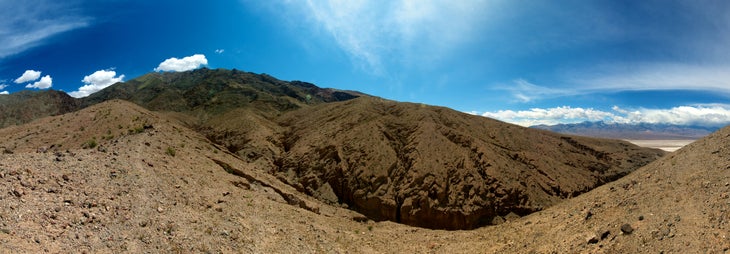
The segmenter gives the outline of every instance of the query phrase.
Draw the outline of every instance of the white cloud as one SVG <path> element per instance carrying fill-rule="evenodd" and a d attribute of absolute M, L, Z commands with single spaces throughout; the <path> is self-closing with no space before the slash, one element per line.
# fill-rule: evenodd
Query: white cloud
<path fill-rule="evenodd" d="M 0 84 L 0 90 L 7 88 L 9 85 L 5 84 Z"/>
<path fill-rule="evenodd" d="M 216 54 L 220 54 L 224 53 L 225 50 L 223 49 L 216 49 L 215 52 Z"/>
<path fill-rule="evenodd" d="M 730 123 L 730 106 L 715 105 L 713 106 L 681 106 L 668 109 L 641 109 L 631 112 L 627 112 L 625 118 L 631 123 L 663 123 L 681 125 L 721 126 L 726 125 Z"/>
<path fill-rule="evenodd" d="M 517 102 L 527 103 L 539 100 L 579 95 L 603 93 L 609 92 L 613 93 L 627 91 L 661 91 L 676 90 L 699 91 L 709 91 L 730 96 L 730 65 L 697 65 L 673 63 L 661 63 L 639 64 L 621 63 L 623 64 L 607 65 L 590 69 L 572 71 L 580 74 L 567 74 L 561 83 L 565 85 L 561 87 L 555 86 L 548 87 L 536 85 L 522 78 L 513 80 L 507 85 L 497 85 L 492 89 L 507 91 L 514 97 Z"/>
<path fill-rule="evenodd" d="M 588 121 L 604 121 L 613 122 L 620 117 L 612 113 L 590 108 L 574 108 L 567 106 L 561 106 L 563 107 L 547 108 L 548 109 L 535 108 L 528 110 L 517 111 L 509 110 L 500 110 L 496 112 L 485 112 L 480 115 L 492 118 L 524 126 L 529 126 L 543 124 L 552 125 L 562 123 L 574 123 Z"/>
<path fill-rule="evenodd" d="M 38 81 L 36 82 L 35 83 L 26 85 L 26 88 L 30 88 L 45 89 L 52 87 L 52 79 L 50 75 L 47 75 L 43 77 Z"/>
<path fill-rule="evenodd" d="M 41 74 L 41 72 L 40 71 L 30 70 L 26 70 L 21 76 L 14 81 L 14 82 L 18 84 L 35 81 L 36 80 L 40 78 Z"/>
<path fill-rule="evenodd" d="M 573 108 L 567 106 L 543 109 L 539 108 L 535 108 L 528 110 L 515 111 L 511 110 L 501 110 L 494 112 L 485 112 L 480 115 L 524 126 L 530 126 L 544 124 L 549 125 L 571 123 L 577 123 L 587 121 L 595 122 L 600 121 L 611 123 L 618 123 L 637 124 L 641 123 L 687 125 L 712 126 L 721 126 L 730 124 L 730 105 L 716 104 L 712 105 L 692 105 L 675 107 L 667 109 L 647 109 L 643 108 L 628 110 L 615 106 L 612 108 L 613 112 L 603 111 L 590 108 Z M 479 114 L 476 112 L 469 112 L 473 114 Z"/>
<path fill-rule="evenodd" d="M 704 65 L 673 63 L 663 63 L 629 64 L 623 63 L 612 66 L 605 66 L 592 70 L 582 71 L 582 73 L 570 79 L 571 82 L 579 85 L 577 89 L 584 93 L 588 93 L 604 91 L 636 91 L 671 90 L 714 91 L 730 95 L 730 65 Z"/>
<path fill-rule="evenodd" d="M 7 91 L 4 91 L 0 92 L 1 95 L 7 95 L 10 93 Z"/>
<path fill-rule="evenodd" d="M 24 1 L 0 1 L 0 16 L 3 20 L 0 24 L 0 58 L 19 53 L 36 46 L 43 44 L 46 38 L 65 32 L 87 26 L 89 25 L 89 18 L 77 14 L 79 9 L 73 5 L 72 1 L 28 0 Z"/>
<path fill-rule="evenodd" d="M 334 39 L 335 43 L 348 54 L 356 65 L 376 74 L 384 74 L 386 67 L 384 61 L 402 61 L 406 64 L 426 64 L 433 62 L 470 40 L 474 39 L 477 28 L 485 23 L 484 20 L 492 16 L 492 6 L 498 5 L 498 1 L 450 1 L 446 0 L 426 1 L 403 0 L 383 1 L 345 1 L 337 0 L 315 1 L 285 1 L 284 8 L 292 8 L 299 12 L 300 16 L 315 24 L 304 28 L 314 27 L 317 31 L 323 31 Z"/>
<path fill-rule="evenodd" d="M 160 63 L 158 67 L 153 70 L 155 71 L 170 71 L 179 72 L 191 70 L 196 69 L 204 65 L 209 64 L 204 54 L 195 54 L 195 55 L 182 58 L 183 59 L 174 58 L 170 58 Z"/>
<path fill-rule="evenodd" d="M 76 91 L 68 93 L 71 96 L 77 98 L 85 97 L 89 95 L 105 88 L 118 82 L 122 82 L 124 78 L 124 75 L 117 76 L 116 72 L 112 70 L 98 70 L 92 74 L 84 77 L 82 81 L 85 85 L 81 87 Z"/>
<path fill-rule="evenodd" d="M 566 90 L 562 89 L 545 87 L 536 85 L 524 79 L 517 79 L 512 81 L 510 85 L 501 85 L 496 87 L 496 89 L 501 90 L 506 90 L 510 92 L 515 99 L 519 102 L 525 103 L 537 100 L 557 97 L 571 95 L 575 95 L 575 90 Z"/>

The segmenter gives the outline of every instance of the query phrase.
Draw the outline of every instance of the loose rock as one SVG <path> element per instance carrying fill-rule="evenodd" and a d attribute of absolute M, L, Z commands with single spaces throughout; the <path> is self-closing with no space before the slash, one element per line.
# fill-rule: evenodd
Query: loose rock
<path fill-rule="evenodd" d="M 634 231 L 633 227 L 629 224 L 627 223 L 628 224 L 623 224 L 620 228 L 621 232 L 625 234 L 630 234 Z"/>

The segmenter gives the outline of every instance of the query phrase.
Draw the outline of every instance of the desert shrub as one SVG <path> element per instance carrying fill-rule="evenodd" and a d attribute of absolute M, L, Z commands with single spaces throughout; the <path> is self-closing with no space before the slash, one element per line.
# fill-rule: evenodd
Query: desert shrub
<path fill-rule="evenodd" d="M 96 140 L 95 139 L 92 139 L 88 140 L 82 144 L 82 148 L 85 149 L 90 149 L 94 148 L 98 145 Z"/>
<path fill-rule="evenodd" d="M 167 154 L 171 156 L 174 157 L 176 153 L 176 150 L 172 147 L 167 147 L 166 151 L 166 155 Z"/>
<path fill-rule="evenodd" d="M 144 126 L 139 126 L 137 127 L 133 128 L 135 129 L 130 129 L 128 130 L 129 134 L 136 134 L 144 132 Z"/>

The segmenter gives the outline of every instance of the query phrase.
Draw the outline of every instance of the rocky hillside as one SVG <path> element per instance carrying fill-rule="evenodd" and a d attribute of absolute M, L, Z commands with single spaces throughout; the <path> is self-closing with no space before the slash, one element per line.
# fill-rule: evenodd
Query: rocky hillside
<path fill-rule="evenodd" d="M 187 72 L 173 73 L 151 73 L 135 79 L 108 87 L 83 99 L 81 104 L 87 106 L 113 99 L 121 99 L 133 102 L 150 110 L 168 113 L 204 135 L 215 143 L 223 145 L 230 151 L 253 162 L 256 158 L 266 155 L 270 157 L 278 154 L 280 149 L 271 143 L 280 129 L 273 119 L 285 112 L 330 102 L 347 100 L 366 95 L 357 92 L 320 88 L 310 83 L 298 81 L 282 81 L 265 74 L 257 74 L 235 70 L 217 69 L 213 70 L 204 68 Z M 261 166 L 270 167 L 270 162 Z"/>
<path fill-rule="evenodd" d="M 245 164 L 222 148 L 211 143 L 203 136 L 181 125 L 177 121 L 148 111 L 129 102 L 114 100 L 64 115 L 40 119 L 30 124 L 0 129 L 0 186 L 4 190 L 0 195 L 0 252 L 18 253 L 101 252 L 257 252 L 277 244 L 296 246 L 297 241 L 266 236 L 272 230 L 263 218 L 269 216 L 259 211 L 286 209 L 292 213 L 321 213 L 315 202 L 265 173 L 248 170 Z"/>
<path fill-rule="evenodd" d="M 65 93 L 60 91 L 49 90 L 39 91 L 34 91 L 27 90 L 7 95 L 0 95 L 0 128 L 13 125 L 17 125 L 29 122 L 36 119 L 48 116 L 64 114 L 79 109 L 79 102 Z"/>
<path fill-rule="evenodd" d="M 607 184 L 581 196 L 501 227 L 489 228 L 475 234 L 490 235 L 497 239 L 504 239 L 489 244 L 497 247 L 495 252 L 508 253 L 524 252 L 545 253 L 565 252 L 570 253 L 729 253 L 730 247 L 730 127 L 726 127 L 646 166 L 617 181 Z M 452 244 L 446 251 L 472 252 L 481 251 L 478 245 L 487 243 L 477 239 L 461 244 Z"/>
<path fill-rule="evenodd" d="M 280 119 L 286 130 L 282 144 L 284 148 L 283 158 L 277 160 L 275 174 L 304 192 L 334 204 L 343 204 L 375 220 L 388 220 L 422 227 L 448 229 L 470 229 L 485 225 L 500 223 L 505 216 L 523 216 L 553 205 L 564 199 L 576 196 L 607 182 L 615 180 L 663 155 L 662 151 L 637 147 L 626 142 L 566 136 L 521 127 L 481 117 L 464 114 L 445 108 L 389 101 L 375 98 L 360 98 L 349 101 L 329 104 L 291 112 Z"/>
<path fill-rule="evenodd" d="M 142 252 L 291 253 L 509 253 L 728 253 L 730 246 L 730 126 L 662 158 L 618 180 L 524 217 L 506 216 L 501 224 L 469 230 L 451 231 L 423 229 L 387 221 L 375 222 L 353 211 L 310 198 L 264 171 L 256 169 L 177 120 L 123 101 L 109 101 L 77 112 L 41 119 L 29 124 L 0 129 L 0 189 L 0 252 L 5 253 L 77 252 L 98 253 Z M 491 128 L 465 125 L 471 118 L 450 119 L 447 109 L 432 108 L 400 113 L 400 118 L 423 115 L 404 147 L 413 147 L 413 153 L 403 153 L 407 159 L 425 151 L 423 136 L 430 122 L 452 123 L 451 132 L 472 128 L 496 134 L 525 134 L 532 131 L 509 125 Z M 353 116 L 371 120 L 359 124 L 395 122 L 385 109 L 395 105 L 411 110 L 421 105 L 387 102 L 363 102 L 359 99 L 346 102 L 371 108 L 374 113 Z M 442 144 L 442 152 L 464 156 L 472 150 L 453 149 L 466 141 L 450 142 L 455 145 Z M 491 140 L 466 139 L 475 144 L 490 142 L 508 147 L 520 142 L 496 137 Z M 540 132 L 546 136 L 531 136 L 537 145 L 563 139 L 558 135 Z M 302 154 L 305 135 L 292 142 L 289 150 L 293 155 Z M 391 148 L 382 145 L 379 155 L 386 159 Z M 449 138 L 440 131 L 434 131 L 431 139 Z M 322 134 L 329 133 L 335 127 L 322 124 Z M 285 116 L 282 121 L 304 121 L 295 116 Z M 585 143 L 597 151 L 607 145 Z M 498 154 L 482 158 L 502 162 Z M 293 128 L 291 133 L 317 133 Z M 476 152 L 501 149 L 485 146 Z M 414 162 L 411 168 L 420 170 L 423 164 Z M 383 132 L 372 139 L 386 138 Z M 578 143 L 564 140 L 563 146 Z M 524 157 L 535 151 L 526 150 Z"/>
<path fill-rule="evenodd" d="M 81 107 L 93 107 L 99 103 L 115 99 L 124 99 L 151 110 L 157 115 L 176 122 L 204 136 L 207 140 L 231 153 L 249 169 L 273 175 L 297 189 L 331 205 L 348 207 L 378 221 L 387 220 L 424 227 L 447 229 L 468 229 L 502 222 L 505 217 L 523 216 L 541 210 L 623 176 L 663 155 L 659 150 L 640 148 L 625 142 L 567 136 L 521 127 L 438 107 L 389 101 L 353 92 L 319 88 L 309 83 L 281 81 L 269 76 L 231 70 L 201 70 L 179 73 L 154 73 L 111 86 L 80 101 Z M 85 124 L 74 115 L 67 116 L 64 121 L 78 121 L 76 128 L 84 135 L 71 133 L 43 143 L 47 147 L 76 147 L 150 129 L 147 123 L 138 121 L 123 121 L 105 125 Z M 21 135 L 43 135 L 62 123 L 56 122 Z M 13 138 L 4 146 L 12 152 L 22 145 L 22 138 Z M 106 117 L 121 118 L 123 114 L 108 113 Z"/>
<path fill-rule="evenodd" d="M 362 94 L 354 92 L 320 88 L 310 83 L 298 81 L 282 81 L 265 74 L 257 74 L 235 70 L 201 68 L 193 71 L 173 73 L 150 73 L 126 82 L 116 84 L 91 95 L 82 100 L 82 105 L 87 106 L 112 99 L 121 99 L 133 102 L 153 111 L 164 111 L 187 112 L 195 114 L 204 122 L 209 117 L 242 107 L 254 109 L 269 116 L 310 105 L 320 104 L 324 102 L 340 101 L 355 98 Z"/>

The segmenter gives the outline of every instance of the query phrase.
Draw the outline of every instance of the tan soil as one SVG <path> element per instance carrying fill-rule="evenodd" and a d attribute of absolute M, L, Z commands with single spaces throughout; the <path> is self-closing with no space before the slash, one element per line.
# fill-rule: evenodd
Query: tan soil
<path fill-rule="evenodd" d="M 617 181 L 528 216 L 508 220 L 503 224 L 470 230 L 450 231 L 423 229 L 390 222 L 373 222 L 352 211 L 324 204 L 275 179 L 265 171 L 250 168 L 246 163 L 170 118 L 164 117 L 123 101 L 111 101 L 75 113 L 42 119 L 26 125 L 0 129 L 0 207 L 0 252 L 10 253 L 67 252 L 110 253 L 130 252 L 289 253 L 637 253 L 727 253 L 730 245 L 730 128 L 726 128 L 660 159 Z M 99 145 L 91 150 L 80 147 L 94 136 Z M 620 232 L 625 223 L 634 230 L 629 234 Z"/>
<path fill-rule="evenodd" d="M 525 128 L 482 117 L 464 114 L 450 109 L 416 104 L 402 103 L 375 98 L 362 97 L 356 99 L 293 111 L 279 120 L 290 130 L 285 135 L 283 160 L 275 164 L 276 174 L 304 192 L 332 203 L 343 203 L 375 220 L 388 220 L 434 229 L 467 229 L 504 222 L 504 217 L 522 216 L 546 208 L 566 198 L 576 196 L 606 182 L 612 181 L 662 156 L 664 151 L 639 147 L 623 141 L 575 137 Z"/>

